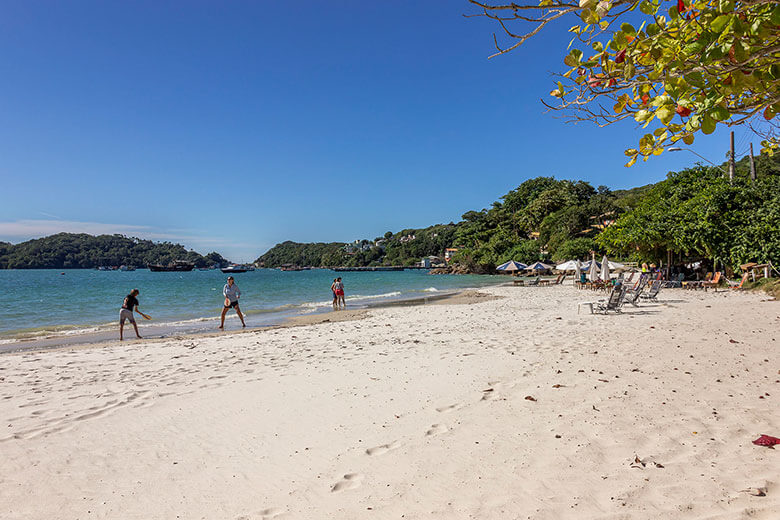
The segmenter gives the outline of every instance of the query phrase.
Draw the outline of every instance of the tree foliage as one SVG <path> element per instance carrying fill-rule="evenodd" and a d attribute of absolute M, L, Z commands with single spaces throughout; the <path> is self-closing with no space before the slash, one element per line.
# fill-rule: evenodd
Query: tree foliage
<path fill-rule="evenodd" d="M 763 175 L 755 182 L 738 175 L 733 184 L 728 182 L 717 168 L 698 166 L 675 173 L 670 173 L 667 179 L 655 185 L 633 210 L 626 213 L 597 237 L 596 241 L 610 253 L 633 256 L 638 259 L 665 260 L 668 251 L 694 258 L 704 257 L 722 262 L 733 269 L 750 261 L 780 263 L 780 177 Z"/>
<path fill-rule="evenodd" d="M 549 93 L 559 101 L 549 108 L 566 111 L 571 120 L 588 120 L 602 126 L 630 118 L 647 128 L 653 123 L 655 128 L 641 137 L 637 147 L 625 151 L 630 167 L 640 156 L 644 160 L 662 153 L 665 147 L 681 140 L 690 146 L 698 132 L 710 134 L 720 125 L 730 126 L 748 124 L 754 132 L 764 137 L 763 150 L 769 153 L 778 146 L 778 114 L 780 110 L 780 3 L 770 0 L 677 0 L 673 1 L 649 0 L 540 0 L 529 3 L 493 4 L 470 0 L 482 10 L 480 14 L 498 22 L 511 43 L 501 48 L 496 38 L 497 55 L 512 51 L 552 22 L 562 19 L 577 20 L 569 30 L 574 35 L 563 61 L 567 69 L 560 74 L 556 87 Z"/>
<path fill-rule="evenodd" d="M 167 264 L 175 260 L 189 261 L 199 267 L 215 265 L 230 263 L 215 251 L 205 257 L 193 251 L 188 251 L 183 245 L 166 242 L 160 243 L 117 235 L 104 235 L 94 236 L 86 234 L 59 233 L 54 235 L 17 244 L 0 243 L 0 268 L 57 268 L 92 268 L 100 266 L 118 266 L 122 265 L 145 266 L 149 264 Z"/>
<path fill-rule="evenodd" d="M 524 182 L 497 201 L 488 209 L 467 212 L 458 227 L 455 237 L 456 244 L 462 247 L 456 258 L 471 265 L 497 265 L 511 259 L 528 263 L 539 260 L 543 261 L 586 257 L 591 249 L 583 249 L 584 244 L 595 245 L 592 239 L 607 220 L 611 220 L 619 209 L 616 203 L 617 197 L 604 185 L 595 190 L 589 183 L 581 181 L 556 180 L 551 177 L 538 177 Z M 575 252 L 577 256 L 567 256 Z"/>

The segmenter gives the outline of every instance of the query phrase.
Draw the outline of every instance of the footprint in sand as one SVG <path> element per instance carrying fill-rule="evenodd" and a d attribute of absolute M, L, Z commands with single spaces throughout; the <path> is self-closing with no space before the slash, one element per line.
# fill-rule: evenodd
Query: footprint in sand
<path fill-rule="evenodd" d="M 342 480 L 341 480 L 334 485 L 331 490 L 333 492 L 338 492 L 346 490 L 354 489 L 360 486 L 363 476 L 357 473 L 350 473 L 344 475 Z"/>
<path fill-rule="evenodd" d="M 285 512 L 282 508 L 268 508 L 261 511 L 260 510 L 260 514 L 263 520 L 270 519 L 279 516 Z"/>
<path fill-rule="evenodd" d="M 436 411 L 440 413 L 445 413 L 453 410 L 459 407 L 456 403 L 451 405 L 444 406 L 438 407 L 437 406 Z"/>
<path fill-rule="evenodd" d="M 379 446 L 373 447 L 366 450 L 366 453 L 371 456 L 381 455 L 397 448 L 401 446 L 401 443 L 398 441 L 393 441 L 393 442 Z"/>
<path fill-rule="evenodd" d="M 439 435 L 448 431 L 448 429 L 445 425 L 439 424 L 433 424 L 430 429 L 426 431 L 426 436 L 434 436 Z"/>

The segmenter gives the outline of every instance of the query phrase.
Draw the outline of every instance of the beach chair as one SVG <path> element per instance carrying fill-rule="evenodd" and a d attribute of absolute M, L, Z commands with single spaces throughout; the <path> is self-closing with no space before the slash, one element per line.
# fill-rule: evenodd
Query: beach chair
<path fill-rule="evenodd" d="M 721 277 L 722 273 L 720 272 L 716 272 L 711 280 L 703 282 L 701 285 L 705 290 L 709 288 L 717 288 L 720 282 Z"/>
<path fill-rule="evenodd" d="M 712 279 L 713 273 L 708 271 L 704 280 L 700 280 L 686 281 L 682 282 L 682 286 L 684 289 L 697 290 L 703 287 L 702 283 L 708 282 Z"/>
<path fill-rule="evenodd" d="M 613 311 L 617 313 L 621 313 L 621 308 L 625 300 L 627 289 L 622 285 L 614 286 L 607 299 L 594 302 L 582 302 L 578 304 L 578 314 L 582 305 L 587 305 L 590 309 L 592 315 L 595 312 L 602 312 L 606 315 L 609 311 Z"/>
<path fill-rule="evenodd" d="M 539 275 L 535 280 L 532 280 L 527 283 L 528 286 L 538 286 L 541 278 Z"/>
<path fill-rule="evenodd" d="M 739 282 L 726 279 L 729 288 L 732 289 L 737 290 L 741 290 L 743 285 L 749 276 L 749 273 L 744 273 L 741 280 Z"/>
<path fill-rule="evenodd" d="M 656 301 L 659 292 L 662 287 L 662 280 L 654 280 L 647 294 L 640 295 L 640 297 L 647 300 L 651 300 Z"/>
<path fill-rule="evenodd" d="M 636 288 L 632 289 L 627 289 L 625 297 L 625 303 L 628 303 L 635 307 L 639 306 L 637 303 L 644 290 L 646 286 L 644 283 L 639 283 Z"/>
<path fill-rule="evenodd" d="M 684 278 L 684 273 L 678 273 L 677 277 L 673 277 L 669 280 L 663 281 L 662 286 L 664 288 L 675 288 L 682 287 L 682 282 Z"/>
<path fill-rule="evenodd" d="M 635 271 L 630 271 L 628 278 L 623 282 L 627 285 L 632 281 L 635 273 Z"/>

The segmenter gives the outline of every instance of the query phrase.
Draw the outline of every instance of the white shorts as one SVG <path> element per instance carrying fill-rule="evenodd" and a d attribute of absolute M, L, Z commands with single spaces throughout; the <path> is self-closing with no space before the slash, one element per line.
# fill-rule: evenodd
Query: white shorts
<path fill-rule="evenodd" d="M 123 323 L 125 319 L 129 320 L 131 323 L 135 323 L 135 319 L 132 311 L 122 308 L 120 311 L 119 317 L 120 319 L 120 323 Z"/>

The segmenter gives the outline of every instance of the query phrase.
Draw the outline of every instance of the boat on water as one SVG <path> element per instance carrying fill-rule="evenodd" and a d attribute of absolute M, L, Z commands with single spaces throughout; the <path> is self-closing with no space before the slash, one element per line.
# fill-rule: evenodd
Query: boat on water
<path fill-rule="evenodd" d="M 249 271 L 254 271 L 255 267 L 250 265 L 240 264 L 234 264 L 220 269 L 224 273 L 243 273 Z"/>
<path fill-rule="evenodd" d="M 187 261 L 175 260 L 167 265 L 155 264 L 149 264 L 148 267 L 150 271 L 155 272 L 181 272 L 192 271 L 195 266 L 191 263 Z"/>
<path fill-rule="evenodd" d="M 137 267 L 133 266 L 129 266 L 123 265 L 119 267 L 120 272 L 121 271 L 135 271 Z"/>

